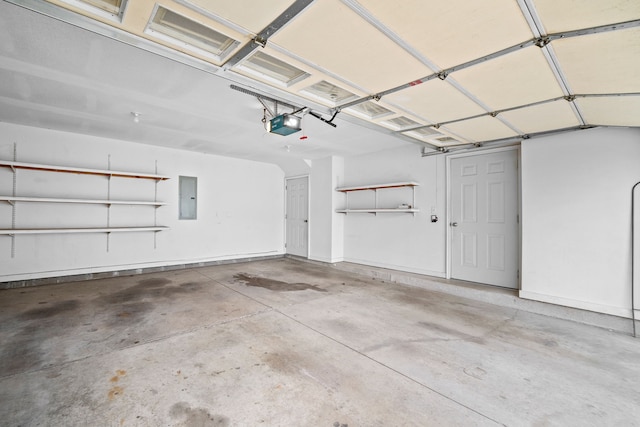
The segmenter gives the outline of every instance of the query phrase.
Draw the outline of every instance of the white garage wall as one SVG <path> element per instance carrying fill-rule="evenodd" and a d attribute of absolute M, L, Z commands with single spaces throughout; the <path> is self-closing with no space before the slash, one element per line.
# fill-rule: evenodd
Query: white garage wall
<path fill-rule="evenodd" d="M 343 240 L 344 230 L 344 219 L 341 214 L 336 213 L 341 194 L 335 191 L 335 188 L 341 186 L 344 179 L 344 158 L 335 156 L 312 161 L 310 181 L 309 244 L 309 259 L 331 263 L 344 261 L 343 254 L 344 244 Z"/>
<path fill-rule="evenodd" d="M 352 186 L 407 181 L 414 181 L 420 184 L 416 189 L 416 206 L 421 211 L 414 215 L 406 213 L 374 214 L 365 213 L 347 214 L 344 221 L 344 257 L 345 261 L 441 277 L 445 276 L 445 156 L 422 157 L 418 146 L 408 146 L 403 148 L 383 151 L 367 155 L 345 158 L 344 186 Z M 389 203 L 411 203 L 411 188 L 394 190 L 380 190 L 380 199 Z M 370 194 L 351 192 L 349 197 L 353 207 L 363 207 L 374 197 Z M 430 223 L 431 210 L 440 217 L 437 223 Z"/>
<path fill-rule="evenodd" d="M 522 286 L 521 297 L 621 316 L 630 316 L 630 230 L 631 186 L 640 179 L 640 129 L 596 129 L 554 136 L 522 142 L 522 223 L 523 245 Z"/>
<path fill-rule="evenodd" d="M 85 273 L 279 254 L 284 253 L 284 212 L 283 171 L 275 165 L 150 146 L 94 137 L 0 123 L 0 159 L 13 160 L 13 143 L 17 144 L 17 161 L 100 169 L 107 169 L 110 154 L 112 170 L 154 173 L 156 160 L 159 174 L 170 176 L 170 180 L 158 182 L 158 200 L 169 204 L 157 210 L 158 224 L 169 226 L 171 230 L 158 232 L 155 250 L 153 232 L 112 233 L 108 253 L 106 234 L 17 235 L 15 239 L 15 257 L 11 258 L 11 237 L 0 235 L 0 282 Z M 97 176 L 17 170 L 17 196 L 30 196 L 107 199 L 107 178 Z M 19 204 L 16 208 L 16 227 L 106 227 L 107 207 L 100 205 Z M 178 220 L 178 175 L 198 177 L 198 220 Z M 111 199 L 154 200 L 154 182 L 147 180 L 112 178 Z M 111 226 L 132 226 L 153 225 L 153 207 L 112 206 Z M 13 174 L 9 168 L 0 168 L 0 195 L 11 195 Z M 11 228 L 11 205 L 0 202 L 0 228 Z"/>
<path fill-rule="evenodd" d="M 12 160 L 14 141 L 17 145 L 18 161 L 106 169 L 111 155 L 111 169 L 153 173 L 157 159 L 159 173 L 173 178 L 158 184 L 158 199 L 170 204 L 157 210 L 158 223 L 172 228 L 157 234 L 157 248 L 153 249 L 153 233 L 112 234 L 108 253 L 105 234 L 16 236 L 16 258 L 11 258 L 11 238 L 0 235 L 0 281 L 6 281 L 266 255 L 284 254 L 284 197 L 283 188 L 284 172 L 274 165 L 149 146 L 126 142 L 0 123 L 0 159 Z M 527 141 L 522 144 L 522 284 L 521 297 L 622 316 L 630 316 L 630 188 L 640 177 L 640 129 L 593 129 Z M 416 206 L 422 210 L 417 214 L 350 214 L 326 224 L 333 212 L 324 216 L 325 227 L 315 231 L 334 235 L 315 254 L 317 259 L 341 260 L 340 237 L 344 237 L 344 261 L 443 277 L 445 273 L 445 156 L 421 157 L 418 147 L 407 147 L 344 159 L 344 177 L 342 183 L 342 159 L 328 159 L 321 163 L 322 202 L 332 199 L 333 207 L 342 207 L 343 195 L 332 190 L 338 185 L 363 185 L 402 181 L 418 181 Z M 72 174 L 18 171 L 17 195 L 90 198 L 106 198 L 107 178 Z M 97 205 L 17 204 L 17 227 L 81 226 L 98 227 L 106 225 L 106 207 Z M 178 221 L 178 175 L 198 176 L 198 221 Z M 111 198 L 153 200 L 153 181 L 112 179 Z M 111 213 L 111 226 L 146 225 L 153 223 L 153 207 L 113 207 Z M 12 171 L 0 167 L 0 194 L 12 194 Z M 11 205 L 0 203 L 0 228 L 11 227 Z M 395 193 L 380 198 L 403 199 L 406 193 Z M 440 217 L 438 223 L 430 223 L 431 210 Z M 353 196 L 354 203 L 367 203 Z"/>

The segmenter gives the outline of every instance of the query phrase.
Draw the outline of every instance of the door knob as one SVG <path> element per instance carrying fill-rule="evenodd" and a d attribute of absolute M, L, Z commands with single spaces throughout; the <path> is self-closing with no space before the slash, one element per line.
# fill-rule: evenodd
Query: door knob
<path fill-rule="evenodd" d="M 459 226 L 458 225 L 458 223 L 456 222 L 452 222 L 451 221 L 450 226 L 455 227 Z"/>

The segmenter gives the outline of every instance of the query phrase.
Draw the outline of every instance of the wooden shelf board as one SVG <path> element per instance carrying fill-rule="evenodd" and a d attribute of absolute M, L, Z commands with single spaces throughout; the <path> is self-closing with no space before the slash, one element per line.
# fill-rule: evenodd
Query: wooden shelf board
<path fill-rule="evenodd" d="M 0 166 L 22 169 L 37 170 L 58 172 L 73 173 L 96 175 L 146 179 L 161 180 L 166 180 L 170 177 L 161 175 L 130 172 L 93 169 L 59 166 L 39 164 L 8 161 L 0 160 Z"/>
<path fill-rule="evenodd" d="M 418 182 L 396 182 L 394 183 L 388 183 L 372 185 L 362 186 L 358 186 L 340 187 L 336 188 L 336 191 L 343 192 L 357 191 L 382 189 L 389 188 L 412 187 L 419 186 Z"/>
<path fill-rule="evenodd" d="M 0 235 L 34 234 L 56 234 L 79 233 L 100 233 L 123 232 L 161 231 L 168 230 L 170 227 L 163 226 L 150 226 L 146 227 L 113 227 L 91 228 L 43 228 L 35 229 L 37 228 L 11 229 L 0 229 Z"/>
<path fill-rule="evenodd" d="M 344 209 L 336 210 L 337 213 L 416 213 L 420 211 L 419 209 L 408 209 L 391 208 L 387 209 Z"/>
<path fill-rule="evenodd" d="M 31 202 L 54 203 L 64 203 L 87 204 L 121 205 L 139 205 L 162 206 L 167 204 L 163 202 L 139 201 L 109 200 L 95 199 L 77 199 L 55 198 L 29 197 L 7 196 L 0 196 L 0 201 L 13 202 Z"/>

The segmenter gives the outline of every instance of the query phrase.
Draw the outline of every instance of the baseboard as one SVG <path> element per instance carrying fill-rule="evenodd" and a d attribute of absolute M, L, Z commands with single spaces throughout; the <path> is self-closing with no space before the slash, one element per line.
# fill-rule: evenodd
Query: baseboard
<path fill-rule="evenodd" d="M 8 289 L 83 281 L 125 276 L 130 276 L 151 273 L 177 270 L 200 267 L 205 267 L 228 264 L 284 258 L 285 254 L 276 254 L 272 255 L 258 255 L 238 257 L 228 257 L 213 259 L 193 261 L 180 261 L 161 263 L 147 264 L 136 266 L 114 266 L 103 269 L 80 273 L 76 272 L 54 272 L 45 277 L 41 277 L 0 282 L 0 289 Z"/>
<path fill-rule="evenodd" d="M 445 272 L 434 271 L 423 269 L 384 263 L 377 262 L 373 261 L 345 257 L 342 261 L 344 262 L 367 266 L 387 269 L 401 272 L 418 274 L 442 278 L 446 276 Z"/>
<path fill-rule="evenodd" d="M 521 290 L 519 293 L 519 297 L 524 299 L 538 301 L 588 311 L 622 317 L 631 318 L 631 309 L 610 306 L 588 302 L 572 299 L 560 297 Z"/>
<path fill-rule="evenodd" d="M 330 264 L 338 263 L 343 261 L 343 258 L 330 258 L 314 256 L 312 256 L 307 259 L 320 262 Z"/>

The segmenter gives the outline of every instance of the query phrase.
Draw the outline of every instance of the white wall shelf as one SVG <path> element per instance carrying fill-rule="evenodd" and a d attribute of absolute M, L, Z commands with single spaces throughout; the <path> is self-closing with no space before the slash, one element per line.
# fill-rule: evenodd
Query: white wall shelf
<path fill-rule="evenodd" d="M 28 197 L 0 196 L 0 201 L 4 201 L 9 203 L 18 202 L 62 203 L 90 204 L 111 205 L 138 205 L 155 206 L 157 207 L 167 205 L 163 202 L 143 201 L 106 200 L 96 199 L 78 199 L 56 198 L 32 197 Z"/>
<path fill-rule="evenodd" d="M 379 213 L 416 213 L 420 211 L 419 209 L 391 208 L 385 209 L 339 209 L 335 211 L 338 213 L 346 213 L 344 214 L 353 213 L 374 213 L 372 214 Z"/>
<path fill-rule="evenodd" d="M 106 170 L 68 167 L 31 163 L 27 163 L 11 161 L 6 161 L 0 160 L 0 167 L 8 167 L 14 169 L 22 169 L 69 173 L 97 175 L 117 177 L 146 179 L 159 180 L 166 180 L 170 177 L 154 174 Z"/>
<path fill-rule="evenodd" d="M 337 213 L 342 213 L 346 214 L 351 213 L 369 213 L 373 214 L 382 213 L 410 213 L 415 215 L 420 210 L 415 208 L 415 187 L 419 185 L 417 182 L 409 181 L 405 182 L 398 182 L 359 186 L 348 186 L 336 188 L 336 191 L 345 193 L 345 202 L 346 208 L 336 210 Z M 411 204 L 405 204 L 406 207 L 388 208 L 382 208 L 378 206 L 378 190 L 406 188 L 408 187 L 412 188 L 412 200 Z M 348 193 L 357 191 L 373 191 L 375 194 L 374 206 L 370 208 L 359 208 L 355 209 L 349 207 Z"/>
<path fill-rule="evenodd" d="M 57 234 L 80 233 L 101 233 L 124 232 L 139 232 L 150 231 L 157 232 L 166 230 L 170 227 L 162 226 L 150 226 L 146 227 L 113 227 L 91 228 L 42 228 L 6 229 L 0 229 L 0 235 L 35 234 Z"/>
<path fill-rule="evenodd" d="M 420 185 L 416 182 L 394 182 L 396 183 L 391 183 L 371 185 L 360 186 L 340 187 L 336 188 L 336 191 L 343 192 L 361 191 L 368 190 L 374 190 L 390 188 L 414 187 Z"/>
<path fill-rule="evenodd" d="M 118 171 L 98 169 L 72 167 L 20 162 L 16 162 L 16 154 L 14 145 L 14 161 L 0 160 L 0 167 L 10 168 L 13 173 L 13 195 L 0 195 L 0 202 L 9 203 L 12 207 L 11 228 L 0 229 L 0 235 L 6 235 L 11 237 L 11 256 L 15 257 L 15 236 L 29 234 L 59 234 L 82 233 L 107 233 L 107 253 L 109 250 L 110 234 L 116 232 L 154 232 L 154 249 L 156 245 L 156 234 L 160 231 L 166 230 L 170 227 L 157 226 L 157 208 L 166 205 L 166 203 L 157 201 L 157 182 L 169 179 L 169 177 L 157 174 Z M 16 193 L 18 170 L 51 172 L 56 173 L 67 173 L 102 176 L 108 179 L 106 199 L 39 197 L 18 196 Z M 16 227 L 16 203 L 46 203 L 69 204 L 96 204 L 106 206 L 107 210 L 106 227 L 90 227 L 82 228 L 78 227 L 58 228 L 22 228 Z M 111 200 L 111 186 L 112 178 L 139 179 L 151 180 L 155 181 L 154 200 Z M 112 205 L 148 206 L 154 208 L 153 225 L 130 227 L 126 226 L 110 227 L 111 209 Z M 109 158 L 109 168 L 111 163 Z"/>

